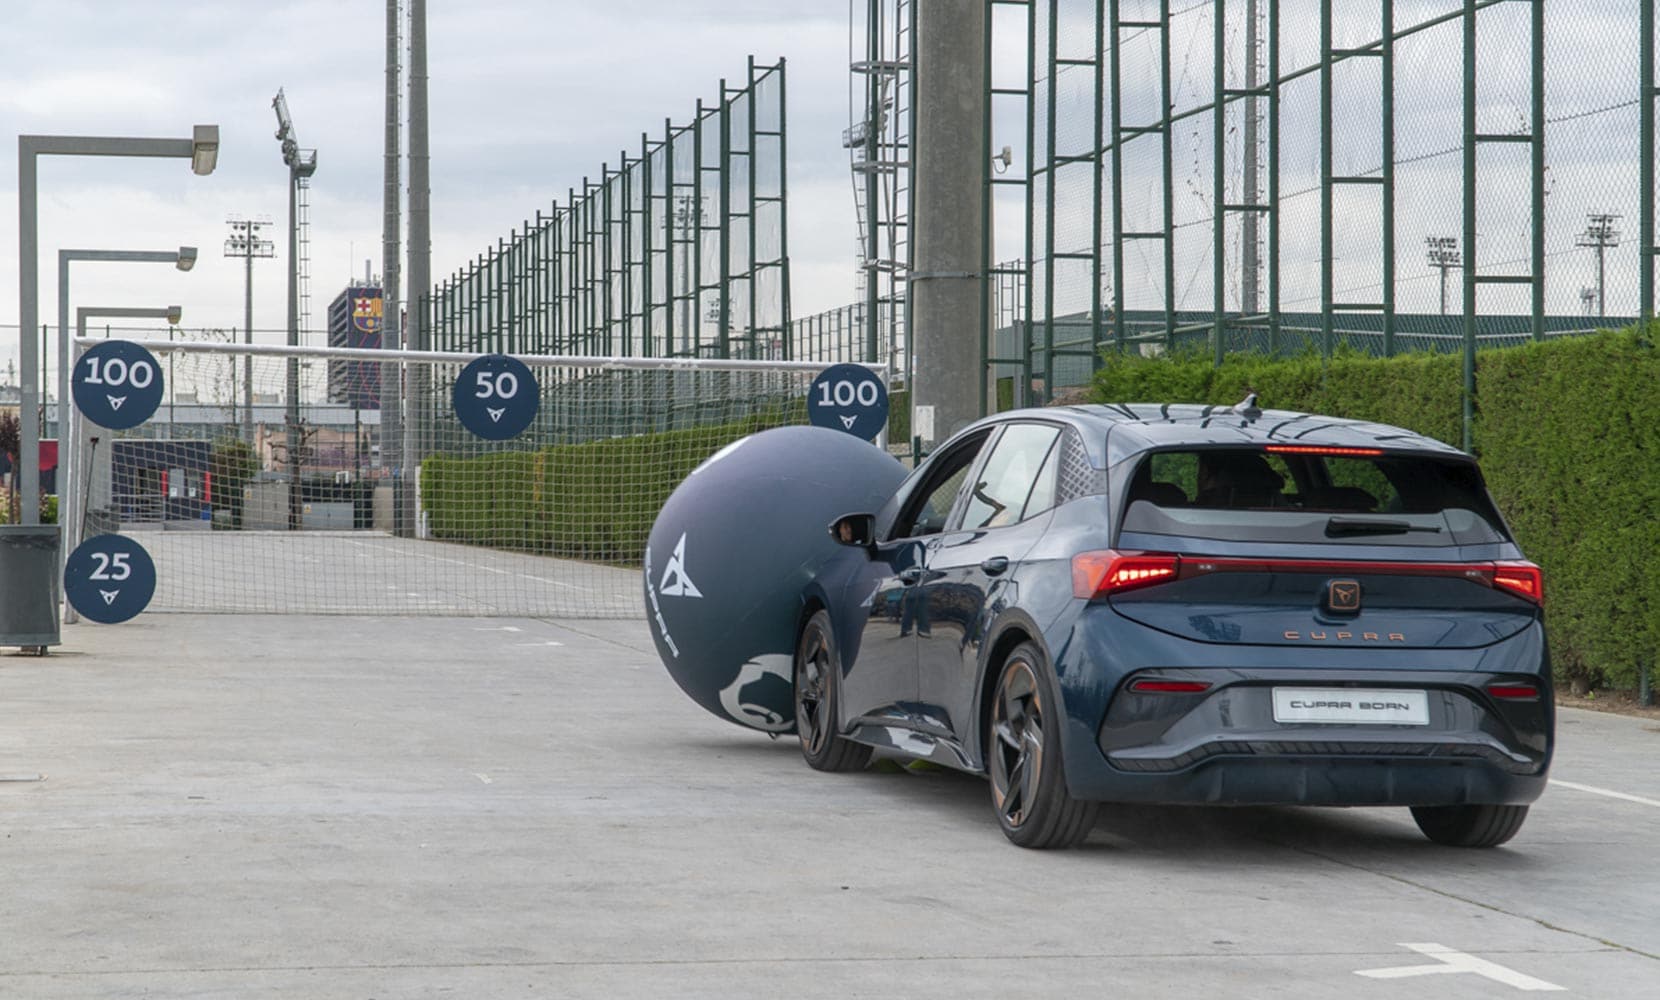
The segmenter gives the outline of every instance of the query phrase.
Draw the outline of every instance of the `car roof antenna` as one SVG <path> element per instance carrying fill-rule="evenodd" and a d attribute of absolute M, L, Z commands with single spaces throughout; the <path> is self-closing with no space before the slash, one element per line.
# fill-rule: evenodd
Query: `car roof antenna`
<path fill-rule="evenodd" d="M 1258 405 L 1259 393 L 1252 391 L 1242 401 L 1231 408 L 1233 413 L 1252 420 L 1259 418 L 1262 412 Z"/>

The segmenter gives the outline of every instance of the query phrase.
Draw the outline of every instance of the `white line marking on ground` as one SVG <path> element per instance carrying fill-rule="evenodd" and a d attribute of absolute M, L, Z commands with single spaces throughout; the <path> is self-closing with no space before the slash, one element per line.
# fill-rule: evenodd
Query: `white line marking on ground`
<path fill-rule="evenodd" d="M 1401 943 L 1400 946 L 1437 959 L 1434 964 L 1403 966 L 1369 970 L 1357 970 L 1355 974 L 1373 979 L 1393 979 L 1428 975 L 1470 973 L 1476 974 L 1523 991 L 1564 991 L 1565 988 L 1515 971 L 1501 965 L 1472 956 L 1435 943 Z"/>
<path fill-rule="evenodd" d="M 475 776 L 485 785 L 493 784 L 493 780 L 488 775 L 481 773 L 475 773 Z"/>
<path fill-rule="evenodd" d="M 472 630 L 479 631 L 502 631 L 515 633 L 522 632 L 521 628 L 514 626 L 493 626 L 483 627 L 475 626 Z"/>
<path fill-rule="evenodd" d="M 1569 789 L 1649 806 L 1660 808 L 1660 800 L 1646 798 L 1612 790 L 1555 779 L 1550 779 L 1549 784 Z"/>

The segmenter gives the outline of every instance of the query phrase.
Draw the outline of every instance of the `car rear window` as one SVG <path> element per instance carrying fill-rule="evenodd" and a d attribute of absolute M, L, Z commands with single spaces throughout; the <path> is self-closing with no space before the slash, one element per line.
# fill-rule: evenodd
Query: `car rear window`
<path fill-rule="evenodd" d="M 1229 540 L 1336 543 L 1351 542 L 1368 545 L 1445 546 L 1495 543 L 1509 539 L 1472 463 L 1427 455 L 1346 455 L 1268 452 L 1260 448 L 1202 448 L 1151 453 L 1143 458 L 1132 476 L 1123 527 L 1127 531 Z"/>

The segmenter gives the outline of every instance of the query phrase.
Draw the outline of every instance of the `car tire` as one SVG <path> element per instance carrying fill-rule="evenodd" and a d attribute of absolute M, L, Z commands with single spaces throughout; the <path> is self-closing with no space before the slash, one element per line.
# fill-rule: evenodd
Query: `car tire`
<path fill-rule="evenodd" d="M 807 622 L 798 641 L 793 673 L 796 728 L 804 759 L 813 769 L 830 772 L 860 771 L 869 763 L 871 748 L 844 738 L 837 731 L 837 691 L 841 666 L 829 615 L 820 609 Z"/>
<path fill-rule="evenodd" d="M 1504 805 L 1482 804 L 1445 806 L 1413 807 L 1411 813 L 1420 830 L 1433 842 L 1446 846 L 1488 848 L 1500 845 L 1510 840 L 1520 829 L 1528 814 L 1528 805 Z"/>
<path fill-rule="evenodd" d="M 1002 665 L 987 714 L 986 755 L 994 812 L 1006 837 L 1017 846 L 1038 849 L 1067 848 L 1082 842 L 1093 827 L 1099 803 L 1074 799 L 1067 790 L 1060 741 L 1060 710 L 1042 653 L 1033 643 L 1027 642 L 1013 649 Z"/>

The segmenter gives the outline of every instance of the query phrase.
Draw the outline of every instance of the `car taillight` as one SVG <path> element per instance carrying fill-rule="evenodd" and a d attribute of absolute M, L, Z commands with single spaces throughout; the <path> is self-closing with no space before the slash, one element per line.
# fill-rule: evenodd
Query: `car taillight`
<path fill-rule="evenodd" d="M 1543 604 L 1543 590 L 1542 571 L 1537 565 L 1524 561 L 1504 561 L 1495 564 L 1494 569 L 1493 583 L 1495 587 L 1514 593 L 1536 603 Z"/>
<path fill-rule="evenodd" d="M 1203 693 L 1213 686 L 1208 682 L 1153 679 L 1140 679 L 1132 682 L 1129 686 L 1131 692 L 1155 694 L 1190 694 Z"/>
<path fill-rule="evenodd" d="M 1350 457 L 1377 457 L 1383 454 L 1382 449 L 1358 447 L 1291 445 L 1267 445 L 1264 450 L 1269 453 L 1315 456 Z"/>
<path fill-rule="evenodd" d="M 1528 683 L 1509 683 L 1507 684 L 1492 684 L 1487 687 L 1488 694 L 1495 698 L 1506 700 L 1537 700 L 1540 696 L 1540 690 L 1536 685 Z"/>
<path fill-rule="evenodd" d="M 1177 555 L 1154 553 L 1121 553 L 1111 549 L 1078 553 L 1072 560 L 1072 575 L 1075 598 L 1090 599 L 1175 580 L 1180 570 L 1180 559 Z"/>

